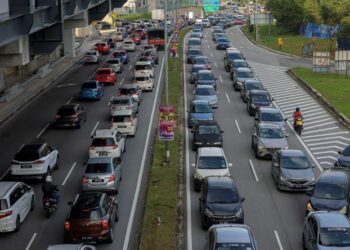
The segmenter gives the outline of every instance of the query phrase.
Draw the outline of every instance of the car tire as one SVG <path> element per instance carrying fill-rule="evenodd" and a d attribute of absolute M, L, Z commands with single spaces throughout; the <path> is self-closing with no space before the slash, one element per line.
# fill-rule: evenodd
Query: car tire
<path fill-rule="evenodd" d="M 57 170 L 59 169 L 60 163 L 59 156 L 57 155 L 55 167 L 56 171 Z"/>
<path fill-rule="evenodd" d="M 20 230 L 20 219 L 19 214 L 16 219 L 16 223 L 15 226 L 16 224 L 15 231 L 15 232 L 19 232 Z"/>
<path fill-rule="evenodd" d="M 307 250 L 305 241 L 305 237 L 303 233 L 302 240 L 302 248 L 303 250 Z"/>
<path fill-rule="evenodd" d="M 31 199 L 31 202 L 30 211 L 34 211 L 35 207 L 35 201 L 34 194 Z"/>
<path fill-rule="evenodd" d="M 108 243 L 113 243 L 114 239 L 114 236 L 113 229 L 111 226 L 109 233 L 108 232 L 108 237 L 106 241 Z"/>

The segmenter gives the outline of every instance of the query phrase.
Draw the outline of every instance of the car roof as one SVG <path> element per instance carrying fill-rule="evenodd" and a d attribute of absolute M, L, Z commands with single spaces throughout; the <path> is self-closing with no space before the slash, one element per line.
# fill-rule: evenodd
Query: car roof
<path fill-rule="evenodd" d="M 252 94 L 269 94 L 269 92 L 267 90 L 263 89 L 253 89 L 252 91 L 251 89 L 249 93 Z"/>
<path fill-rule="evenodd" d="M 89 158 L 88 162 L 87 163 L 87 164 L 91 163 L 89 164 L 94 163 L 110 163 L 112 159 L 112 157 L 92 157 L 94 158 Z"/>
<path fill-rule="evenodd" d="M 198 41 L 202 40 L 199 38 L 191 38 L 188 40 L 200 40 Z"/>
<path fill-rule="evenodd" d="M 246 62 L 246 60 L 242 59 L 236 59 L 232 61 L 235 63 L 242 62 Z"/>
<path fill-rule="evenodd" d="M 208 184 L 209 189 L 210 187 L 231 188 L 235 187 L 234 188 L 236 191 L 236 188 L 234 184 L 234 182 L 232 178 L 228 176 L 208 176 L 207 178 L 206 176 L 206 181 Z"/>
<path fill-rule="evenodd" d="M 104 193 L 100 192 L 87 192 L 83 193 L 79 193 L 73 205 L 73 207 L 85 207 L 94 208 L 99 207 L 100 201 Z"/>
<path fill-rule="evenodd" d="M 116 130 L 112 129 L 98 129 L 100 130 L 96 130 L 94 138 L 109 137 L 115 136 L 114 135 L 116 132 Z"/>
<path fill-rule="evenodd" d="M 199 55 L 195 56 L 195 60 L 197 58 L 204 58 L 208 59 L 208 57 L 203 55 Z"/>
<path fill-rule="evenodd" d="M 192 100 L 192 105 L 201 104 L 208 104 L 209 106 L 209 101 L 207 100 Z"/>
<path fill-rule="evenodd" d="M 7 194 L 7 193 L 12 187 L 18 183 L 19 182 L 5 181 L 1 181 L 0 184 L 0 198 L 1 198 Z"/>
<path fill-rule="evenodd" d="M 205 68 L 207 67 L 203 64 L 195 64 L 194 63 L 193 68 Z"/>
<path fill-rule="evenodd" d="M 333 183 L 337 183 L 340 184 L 346 182 L 348 179 L 348 175 L 344 171 L 338 170 L 327 170 L 321 173 L 317 182 L 320 183 L 325 182 L 329 183 L 329 182 Z"/>
<path fill-rule="evenodd" d="M 202 74 L 200 73 L 205 74 L 212 74 L 214 73 L 210 70 L 204 69 L 203 70 L 199 70 L 198 73 L 198 74 Z"/>
<path fill-rule="evenodd" d="M 281 152 L 281 156 L 305 156 L 304 152 L 302 150 L 290 149 L 283 149 L 279 152 Z"/>
<path fill-rule="evenodd" d="M 282 113 L 280 109 L 276 108 L 268 107 L 260 107 L 260 109 L 259 109 L 262 114 L 262 112 L 271 113 Z"/>
<path fill-rule="evenodd" d="M 271 123 L 267 123 L 261 122 L 263 123 L 259 123 L 259 128 L 279 128 L 281 127 L 277 124 Z"/>
<path fill-rule="evenodd" d="M 147 65 L 152 64 L 152 61 L 137 61 L 135 65 L 135 66 L 138 65 Z"/>
<path fill-rule="evenodd" d="M 319 222 L 319 226 L 322 228 L 327 227 L 343 227 L 350 228 L 350 223 L 346 216 L 337 212 L 329 212 L 323 211 L 325 212 L 314 212 L 313 215 L 317 218 Z"/>
<path fill-rule="evenodd" d="M 245 72 L 252 72 L 252 69 L 244 67 L 240 67 L 236 69 L 238 70 L 236 71 Z"/>
<path fill-rule="evenodd" d="M 257 79 L 246 79 L 248 80 L 244 81 L 244 83 L 257 83 L 262 85 L 261 81 Z"/>
<path fill-rule="evenodd" d="M 200 147 L 198 150 L 198 154 L 202 156 L 224 156 L 224 152 L 222 148 L 220 147 Z"/>
<path fill-rule="evenodd" d="M 56 245 L 50 245 L 47 250 L 77 250 L 82 249 L 80 248 L 84 245 L 82 244 L 60 244 Z"/>
<path fill-rule="evenodd" d="M 219 243 L 250 243 L 251 239 L 249 231 L 250 231 L 248 226 L 244 225 L 233 224 L 235 225 L 226 224 L 228 225 L 222 225 L 215 227 L 215 231 L 218 244 Z"/>
<path fill-rule="evenodd" d="M 211 85 L 199 85 L 195 88 L 197 89 L 204 88 L 202 89 L 207 88 L 205 89 L 213 88 L 213 89 L 215 88 Z"/>

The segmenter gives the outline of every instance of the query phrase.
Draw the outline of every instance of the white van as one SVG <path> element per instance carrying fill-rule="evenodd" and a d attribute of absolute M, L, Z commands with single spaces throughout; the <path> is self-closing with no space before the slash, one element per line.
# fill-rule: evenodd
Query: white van
<path fill-rule="evenodd" d="M 112 122 L 112 129 L 116 129 L 122 134 L 131 136 L 135 136 L 137 128 L 137 115 L 131 111 L 127 110 L 123 113 L 121 112 L 116 115 L 112 116 L 111 120 Z"/>
<path fill-rule="evenodd" d="M 145 76 L 150 74 L 150 75 L 154 76 L 154 66 L 152 62 L 150 61 L 137 61 L 134 67 L 135 71 L 135 77 L 145 75 Z"/>
<path fill-rule="evenodd" d="M 143 74 L 145 73 L 138 74 L 137 72 L 134 78 L 134 82 L 133 83 L 138 86 L 139 86 L 142 91 L 152 91 L 154 87 L 154 80 L 153 76 L 149 73 Z"/>

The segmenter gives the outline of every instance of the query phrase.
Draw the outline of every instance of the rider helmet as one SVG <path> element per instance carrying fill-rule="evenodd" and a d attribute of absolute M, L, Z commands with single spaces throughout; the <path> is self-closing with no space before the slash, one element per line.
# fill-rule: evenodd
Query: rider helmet
<path fill-rule="evenodd" d="M 47 175 L 45 179 L 45 182 L 51 183 L 52 181 L 52 177 L 49 175 Z"/>

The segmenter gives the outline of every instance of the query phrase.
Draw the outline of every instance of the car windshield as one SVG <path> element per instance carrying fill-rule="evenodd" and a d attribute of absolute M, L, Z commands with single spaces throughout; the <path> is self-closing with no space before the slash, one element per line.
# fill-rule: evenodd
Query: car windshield
<path fill-rule="evenodd" d="M 198 128 L 198 133 L 199 135 L 212 134 L 220 134 L 220 132 L 219 128 L 215 125 L 200 125 Z"/>
<path fill-rule="evenodd" d="M 94 138 L 91 145 L 93 147 L 100 147 L 111 146 L 115 146 L 115 142 L 114 142 L 113 138 Z"/>
<path fill-rule="evenodd" d="M 96 88 L 96 82 L 84 82 L 82 86 L 82 89 L 91 89 Z"/>
<path fill-rule="evenodd" d="M 196 73 L 200 70 L 205 69 L 205 66 L 202 66 L 198 67 L 193 67 L 192 69 L 192 73 Z"/>
<path fill-rule="evenodd" d="M 344 186 L 337 184 L 333 183 L 329 183 L 319 182 L 320 183 L 316 183 L 313 194 L 314 197 L 322 199 L 338 200 L 347 198 L 346 197 L 346 191 L 344 187 Z"/>
<path fill-rule="evenodd" d="M 94 52 L 87 52 L 86 55 L 93 56 L 94 56 L 98 53 Z"/>
<path fill-rule="evenodd" d="M 212 111 L 211 106 L 210 108 L 209 104 L 196 104 L 194 105 L 193 106 L 193 111 L 196 113 L 211 113 Z"/>
<path fill-rule="evenodd" d="M 270 97 L 268 96 L 270 95 L 264 94 L 254 94 L 252 97 L 253 102 L 267 102 L 271 101 Z"/>
<path fill-rule="evenodd" d="M 201 55 L 202 54 L 200 50 L 189 50 L 188 53 L 188 55 Z"/>
<path fill-rule="evenodd" d="M 245 61 L 241 61 L 239 62 L 235 62 L 234 64 L 236 68 L 243 67 L 241 68 L 248 67 L 249 66 L 247 62 Z"/>
<path fill-rule="evenodd" d="M 215 248 L 215 250 L 253 250 L 252 244 L 250 243 L 216 243 Z"/>
<path fill-rule="evenodd" d="M 150 65 L 135 65 L 135 69 L 136 71 L 141 70 L 148 70 L 152 69 L 152 66 Z"/>
<path fill-rule="evenodd" d="M 260 116 L 260 120 L 266 122 L 281 122 L 283 121 L 283 117 L 281 113 L 279 112 L 262 112 Z"/>
<path fill-rule="evenodd" d="M 260 138 L 271 139 L 279 139 L 284 138 L 284 135 L 281 129 L 279 128 L 260 128 L 259 132 L 259 136 Z"/>
<path fill-rule="evenodd" d="M 258 89 L 262 89 L 262 87 L 260 83 L 256 82 L 246 82 L 245 85 L 245 89 L 247 90 Z"/>
<path fill-rule="evenodd" d="M 197 32 L 194 33 L 193 34 L 192 32 L 191 37 L 196 38 L 200 38 L 201 36 L 201 34 Z"/>
<path fill-rule="evenodd" d="M 209 204 L 222 203 L 237 203 L 239 200 L 238 194 L 235 191 L 235 190 L 227 188 L 212 188 L 208 189 L 207 197 L 207 201 Z"/>
<path fill-rule="evenodd" d="M 203 96 L 208 96 L 215 95 L 215 91 L 214 88 L 197 88 L 196 91 L 196 95 Z"/>
<path fill-rule="evenodd" d="M 350 156 L 350 146 L 347 146 L 342 153 L 342 155 L 346 156 Z"/>
<path fill-rule="evenodd" d="M 147 76 L 141 76 L 139 77 L 135 77 L 135 81 L 138 81 L 136 82 L 141 81 L 148 81 L 150 78 Z"/>
<path fill-rule="evenodd" d="M 111 165 L 108 163 L 92 163 L 87 165 L 85 173 L 111 173 L 112 171 Z"/>
<path fill-rule="evenodd" d="M 349 247 L 350 245 L 350 228 L 336 227 L 333 227 L 329 228 L 322 228 L 320 229 L 319 242 L 320 245 L 330 247 Z"/>
<path fill-rule="evenodd" d="M 254 74 L 252 72 L 248 71 L 238 71 L 237 73 L 237 77 L 240 78 L 254 78 Z"/>
<path fill-rule="evenodd" d="M 213 74 L 211 73 L 200 73 L 199 75 L 198 73 L 198 78 L 196 79 L 201 80 L 215 80 L 215 78 Z"/>
<path fill-rule="evenodd" d="M 310 166 L 309 162 L 305 156 L 282 156 L 281 159 L 281 167 L 287 169 L 305 169 L 310 168 Z"/>
<path fill-rule="evenodd" d="M 194 40 L 190 39 L 188 43 L 188 45 L 193 46 L 197 46 L 201 45 L 201 41 L 196 39 L 192 39 Z"/>
<path fill-rule="evenodd" d="M 228 42 L 230 41 L 226 38 L 221 38 L 217 39 L 217 42 Z"/>
<path fill-rule="evenodd" d="M 243 55 L 240 53 L 228 53 L 227 57 L 230 61 L 231 60 L 243 59 Z"/>
<path fill-rule="evenodd" d="M 224 157 L 216 156 L 200 156 L 198 162 L 198 169 L 223 169 L 227 168 L 225 159 Z"/>

